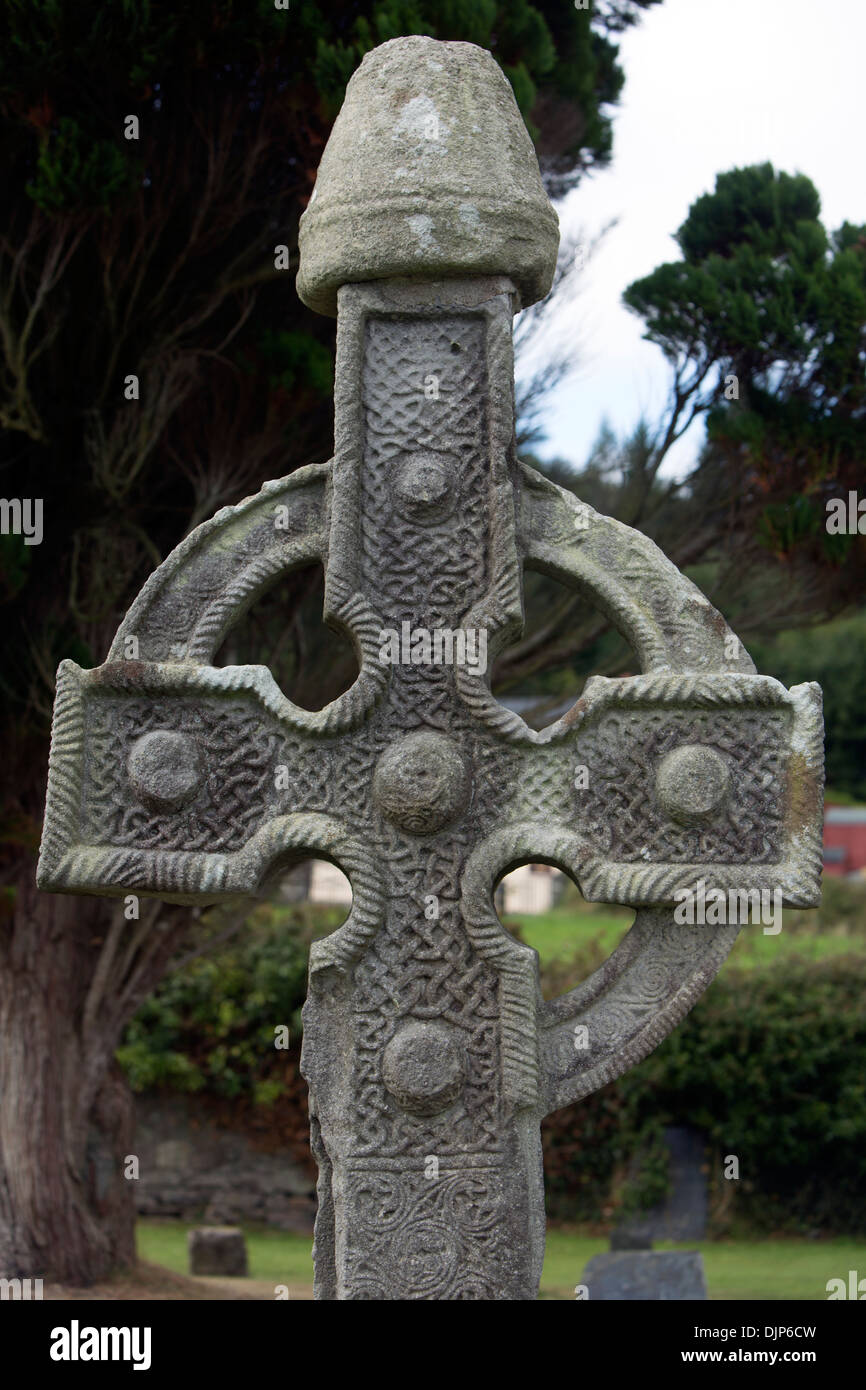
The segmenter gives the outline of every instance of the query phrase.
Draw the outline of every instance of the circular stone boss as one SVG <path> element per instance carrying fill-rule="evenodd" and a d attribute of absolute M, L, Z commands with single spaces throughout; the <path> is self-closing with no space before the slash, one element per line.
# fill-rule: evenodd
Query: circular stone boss
<path fill-rule="evenodd" d="M 458 1096 L 463 1088 L 465 1071 L 462 1051 L 449 1027 L 440 1022 L 413 1019 L 402 1026 L 386 1045 L 382 1060 L 382 1076 L 388 1090 L 402 1108 L 418 1116 L 431 1117 L 449 1106 Z"/>
<path fill-rule="evenodd" d="M 468 805 L 471 788 L 470 774 L 465 758 L 454 741 L 445 735 L 434 731 L 421 731 L 403 736 L 381 755 L 372 780 L 374 800 L 383 814 L 396 825 L 412 834 L 420 835 L 432 833 L 454 820 Z"/>
<path fill-rule="evenodd" d="M 672 819 L 685 824 L 701 824 L 712 818 L 727 801 L 730 793 L 730 771 L 726 761 L 713 747 L 697 744 L 684 744 L 670 751 L 662 760 L 657 773 L 656 788 L 659 802 Z"/>
<path fill-rule="evenodd" d="M 178 810 L 193 798 L 202 783 L 202 768 L 198 747 L 192 737 L 173 730 L 152 730 L 135 740 L 130 750 L 127 764 L 128 774 L 134 791 L 143 804 L 158 812 L 169 812 Z"/>
<path fill-rule="evenodd" d="M 399 463 L 394 473 L 393 492 L 396 508 L 405 519 L 421 525 L 430 525 L 442 521 L 453 511 L 456 503 L 456 472 L 454 460 L 450 455 L 440 452 L 427 451 L 409 455 Z"/>

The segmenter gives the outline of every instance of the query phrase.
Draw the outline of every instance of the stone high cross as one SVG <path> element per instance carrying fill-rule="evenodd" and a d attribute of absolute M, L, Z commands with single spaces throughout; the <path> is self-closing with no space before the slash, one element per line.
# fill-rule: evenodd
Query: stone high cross
<path fill-rule="evenodd" d="M 537 1294 L 545 1238 L 540 1119 L 621 1074 L 665 1038 L 721 967 L 739 925 L 679 925 L 673 907 L 676 890 L 778 891 L 795 907 L 816 904 L 821 860 L 822 732 L 819 689 L 762 678 L 717 611 L 645 536 L 585 506 L 515 458 L 511 316 L 549 291 L 558 245 L 557 223 L 508 82 L 490 55 L 471 45 L 411 36 L 370 52 L 351 81 L 301 227 L 300 297 L 338 320 L 335 458 L 297 471 L 197 528 L 141 589 L 101 668 L 60 665 L 39 882 L 46 890 L 123 895 L 137 892 L 191 905 L 259 892 L 298 858 L 325 857 L 344 869 L 354 893 L 347 922 L 312 948 L 302 1056 L 320 1177 L 315 1249 L 317 1297 L 327 1299 L 533 1299 Z M 522 630 L 522 570 L 537 569 L 586 595 L 631 643 L 641 675 L 592 679 L 565 717 L 538 733 L 493 698 L 482 661 L 433 660 L 428 638 L 484 635 L 489 660 Z M 293 705 L 264 666 L 214 667 L 213 658 L 229 628 L 267 586 L 315 561 L 326 567 L 325 620 L 353 641 L 361 672 L 350 690 L 317 713 Z M 535 953 L 501 927 L 491 893 L 505 871 L 536 860 L 563 868 L 589 900 L 634 905 L 636 922 L 607 963 L 564 998 L 542 1001 Z M 412 661 L 383 661 L 386 633 L 409 634 Z"/>

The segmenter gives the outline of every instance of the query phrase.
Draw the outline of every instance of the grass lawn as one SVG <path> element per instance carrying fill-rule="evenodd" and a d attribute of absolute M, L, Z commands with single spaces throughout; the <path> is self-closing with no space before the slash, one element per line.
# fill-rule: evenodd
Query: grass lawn
<path fill-rule="evenodd" d="M 610 955 L 628 931 L 634 918 L 634 913 L 628 909 L 612 909 L 602 912 L 576 910 L 572 907 L 563 905 L 539 915 L 504 918 L 505 926 L 512 928 L 517 924 L 521 939 L 538 952 L 541 966 L 568 961 L 595 940 L 604 955 Z"/>
<path fill-rule="evenodd" d="M 703 1253 L 710 1299 L 716 1300 L 826 1300 L 826 1281 L 837 1276 L 846 1279 L 850 1268 L 866 1272 L 866 1243 L 841 1238 L 830 1240 L 736 1240 L 681 1246 L 659 1243 L 657 1249 L 700 1248 Z M 275 1285 L 286 1284 L 294 1297 L 312 1285 L 311 1240 L 307 1237 L 261 1228 L 246 1228 L 250 1278 Z M 548 1231 L 541 1295 L 544 1300 L 572 1299 L 588 1259 L 608 1249 L 608 1241 L 565 1230 Z M 137 1228 L 138 1253 L 142 1259 L 180 1274 L 188 1273 L 186 1226 L 181 1223 L 140 1221 Z"/>
<path fill-rule="evenodd" d="M 313 1284 L 311 1237 L 259 1227 L 245 1227 L 250 1279 L 271 1281 L 275 1284 Z M 176 1273 L 187 1274 L 189 1270 L 187 1250 L 187 1225 L 179 1222 L 159 1221 L 140 1221 L 137 1225 L 137 1247 L 139 1258 L 154 1264 L 162 1265 Z"/>
<path fill-rule="evenodd" d="M 519 932 L 520 938 L 538 952 L 542 971 L 554 968 L 559 979 L 570 962 L 574 963 L 574 983 L 585 977 L 618 946 L 633 922 L 634 914 L 630 909 L 611 907 L 598 911 L 572 898 L 547 912 L 533 916 L 510 916 L 504 919 L 506 927 Z M 840 955 L 866 953 L 866 938 L 860 914 L 855 919 L 821 923 L 814 912 L 805 913 L 784 911 L 781 931 L 777 935 L 765 934 L 760 924 L 745 924 L 723 968 L 753 968 L 770 966 L 775 962 L 794 957 L 814 961 Z"/>
<path fill-rule="evenodd" d="M 847 1280 L 848 1269 L 866 1270 L 866 1243 L 839 1238 L 830 1240 L 773 1239 L 746 1241 L 694 1242 L 682 1245 L 658 1242 L 654 1249 L 698 1249 L 702 1250 L 710 1300 L 827 1300 L 826 1281 L 837 1276 Z M 587 1238 L 564 1230 L 548 1231 L 540 1297 L 550 1299 L 574 1298 L 574 1289 L 589 1258 L 608 1249 L 607 1240 Z"/>

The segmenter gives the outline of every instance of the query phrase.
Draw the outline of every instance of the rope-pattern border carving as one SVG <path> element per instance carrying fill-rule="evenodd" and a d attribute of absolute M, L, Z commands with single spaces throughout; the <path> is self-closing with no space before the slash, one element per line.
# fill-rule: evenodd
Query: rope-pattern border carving
<path fill-rule="evenodd" d="M 492 892 L 496 878 L 523 862 L 543 860 L 555 864 L 575 876 L 585 849 L 577 835 L 562 828 L 529 822 L 510 825 L 490 836 L 475 848 L 467 863 L 462 882 L 461 911 L 470 940 L 478 954 L 495 965 L 500 977 L 503 1083 L 505 1098 L 516 1108 L 539 1104 L 539 1065 L 537 1031 L 537 1013 L 540 1001 L 536 951 L 516 941 L 502 926 L 493 903 Z"/>
<path fill-rule="evenodd" d="M 320 970 L 331 964 L 345 970 L 360 955 L 383 921 L 383 891 L 380 878 L 363 847 L 332 817 L 310 812 L 277 817 L 264 824 L 241 850 L 232 853 L 204 854 L 199 852 L 98 849 L 78 847 L 65 855 L 51 884 L 67 891 L 122 894 L 132 891 L 174 902 L 218 901 L 258 893 L 278 862 L 318 857 L 331 860 L 348 876 L 353 890 L 353 906 L 345 923 L 311 950 L 312 969 Z"/>

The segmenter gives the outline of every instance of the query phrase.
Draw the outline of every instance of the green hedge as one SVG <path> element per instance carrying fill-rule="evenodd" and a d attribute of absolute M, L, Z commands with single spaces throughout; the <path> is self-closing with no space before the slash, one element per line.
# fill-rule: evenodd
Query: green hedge
<path fill-rule="evenodd" d="M 850 1233 L 866 1230 L 866 960 L 858 954 L 813 962 L 790 960 L 770 969 L 723 972 L 671 1036 L 644 1062 L 580 1106 L 551 1117 L 544 1129 L 550 1205 L 558 1213 L 589 1220 L 611 1215 L 614 1205 L 646 1204 L 660 1192 L 658 1133 L 666 1123 L 690 1124 L 707 1136 L 710 1184 L 717 1208 L 763 1229 L 835 1230 Z M 647 1150 L 643 1176 L 611 1196 L 606 1177 L 623 1167 L 638 1148 Z M 722 1177 L 723 1161 L 728 1154 L 740 1160 L 737 1182 Z"/>
<path fill-rule="evenodd" d="M 278 1097 L 280 1083 L 275 1074 L 286 1053 L 275 1048 L 275 1028 L 285 1024 L 296 1047 L 301 1031 L 300 1010 L 305 997 L 309 944 L 317 929 L 340 923 L 342 911 L 315 914 L 303 905 L 296 908 L 259 908 L 232 944 L 190 962 L 184 969 L 166 979 L 139 1011 L 127 1029 L 117 1056 L 136 1092 L 162 1087 L 180 1091 L 203 1091 L 225 1098 L 247 1097 L 265 1105 Z"/>

